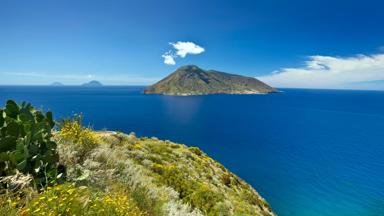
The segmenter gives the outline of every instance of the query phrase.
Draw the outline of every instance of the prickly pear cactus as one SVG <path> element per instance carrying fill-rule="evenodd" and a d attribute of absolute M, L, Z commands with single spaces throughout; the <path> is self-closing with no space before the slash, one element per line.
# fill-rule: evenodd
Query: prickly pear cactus
<path fill-rule="evenodd" d="M 51 131 L 55 124 L 52 118 L 52 112 L 43 113 L 35 109 L 31 105 L 24 102 L 20 106 L 12 100 L 8 100 L 5 107 L 0 109 L 0 177 L 11 175 L 15 174 L 17 170 L 25 174 L 30 174 L 34 177 L 35 181 L 38 185 L 47 183 L 46 181 L 57 176 L 57 170 L 58 156 L 56 152 L 56 143 L 52 139 L 52 135 Z"/>

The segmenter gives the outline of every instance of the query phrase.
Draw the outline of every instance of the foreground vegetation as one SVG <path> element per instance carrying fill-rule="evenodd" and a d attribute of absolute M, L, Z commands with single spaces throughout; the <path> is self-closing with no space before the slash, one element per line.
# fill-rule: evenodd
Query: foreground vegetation
<path fill-rule="evenodd" d="M 120 132 L 96 131 L 83 127 L 81 123 L 81 117 L 60 122 L 58 129 L 51 133 L 54 124 L 51 113 L 44 114 L 26 103 L 20 107 L 12 101 L 8 101 L 6 107 L 0 111 L 0 143 L 1 147 L 0 164 L 0 215 L 144 215 L 153 216 L 178 215 L 182 216 L 207 215 L 273 215 L 269 205 L 257 193 L 253 188 L 197 148 L 160 140 L 156 138 L 138 138 L 132 133 L 128 135 Z"/>

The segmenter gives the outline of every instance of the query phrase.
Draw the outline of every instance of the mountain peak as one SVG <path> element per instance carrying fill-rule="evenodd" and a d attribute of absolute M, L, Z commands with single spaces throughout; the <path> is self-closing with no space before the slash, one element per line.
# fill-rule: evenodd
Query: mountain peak
<path fill-rule="evenodd" d="M 189 70 L 193 71 L 198 70 L 202 70 L 202 69 L 195 65 L 191 64 L 192 65 L 185 65 L 178 68 L 177 70 Z"/>

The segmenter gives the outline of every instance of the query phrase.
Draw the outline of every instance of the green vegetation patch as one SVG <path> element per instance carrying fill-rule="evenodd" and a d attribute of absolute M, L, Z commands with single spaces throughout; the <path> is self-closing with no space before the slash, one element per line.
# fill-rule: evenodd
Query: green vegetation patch
<path fill-rule="evenodd" d="M 52 130 L 55 124 L 53 120 L 51 111 L 44 113 L 35 109 L 29 104 L 23 102 L 20 106 L 10 99 L 4 108 L 0 109 L 0 176 L 6 176 L 13 175 L 19 172 L 30 175 L 38 186 L 49 183 L 46 181 L 54 180 L 59 175 L 57 171 L 58 163 L 58 156 L 56 150 L 56 144 L 52 139 Z M 5 184 L 0 187 L 7 187 Z"/>

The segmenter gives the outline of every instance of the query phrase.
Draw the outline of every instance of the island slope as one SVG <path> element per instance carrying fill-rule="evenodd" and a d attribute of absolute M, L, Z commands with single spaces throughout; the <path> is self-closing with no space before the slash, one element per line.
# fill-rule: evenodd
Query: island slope
<path fill-rule="evenodd" d="M 144 93 L 149 94 L 179 95 L 193 95 L 216 94 L 260 94 L 276 92 L 277 90 L 254 78 L 226 73 L 213 70 L 204 70 L 194 65 L 188 65 L 179 68 L 174 72 L 165 78 L 153 85 L 146 88 Z"/>
<path fill-rule="evenodd" d="M 68 167 L 67 178 L 73 181 L 80 178 L 88 182 L 115 184 L 119 182 L 126 185 L 134 194 L 138 191 L 145 191 L 146 199 L 151 199 L 153 204 L 160 211 L 150 215 L 174 215 L 193 216 L 216 215 L 270 216 L 274 215 L 268 203 L 258 194 L 254 188 L 196 147 L 191 147 L 166 140 L 161 140 L 154 137 L 150 138 L 146 137 L 138 138 L 132 133 L 128 135 L 123 133 L 110 131 L 91 131 L 97 138 L 97 143 L 85 159 L 77 156 L 76 145 L 68 145 L 68 139 L 59 138 L 64 132 L 57 133 L 56 138 L 65 142 L 59 142 L 58 146 L 61 157 L 61 163 Z M 143 211 L 153 212 L 153 207 L 144 207 Z M 133 199 L 140 204 L 141 200 L 134 196 Z M 86 174 L 86 178 L 81 177 Z"/>

